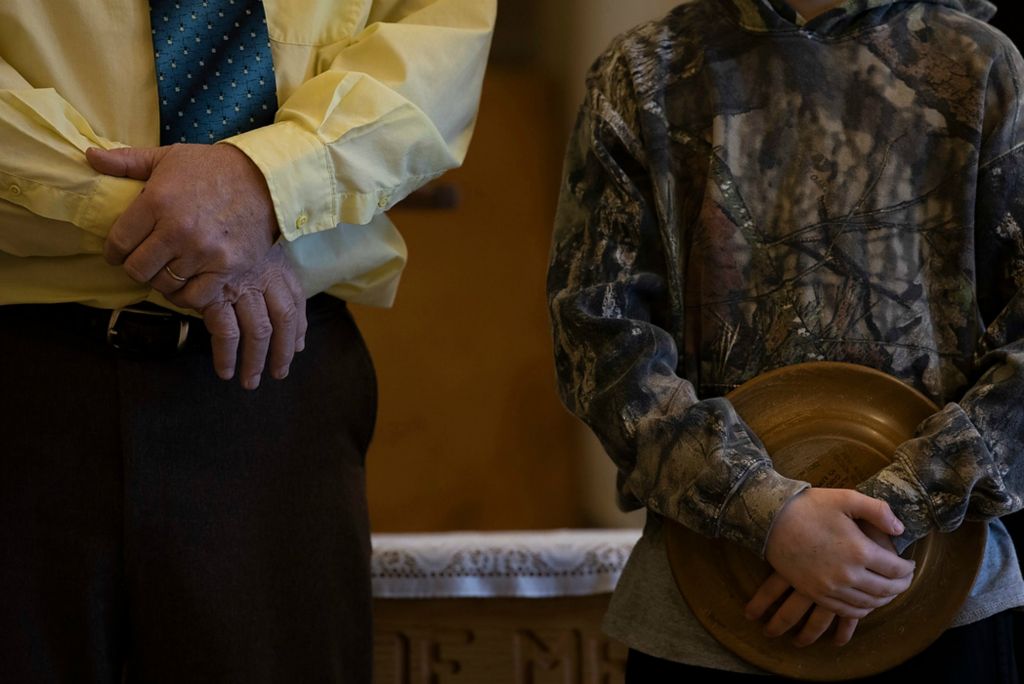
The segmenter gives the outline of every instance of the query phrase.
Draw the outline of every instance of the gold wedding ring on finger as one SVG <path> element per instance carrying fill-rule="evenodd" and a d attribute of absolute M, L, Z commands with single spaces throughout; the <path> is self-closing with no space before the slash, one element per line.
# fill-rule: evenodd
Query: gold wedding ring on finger
<path fill-rule="evenodd" d="M 164 269 L 169 276 L 173 279 L 177 281 L 182 283 L 187 282 L 188 278 L 183 277 L 178 275 L 171 269 L 169 265 L 165 265 Z"/>

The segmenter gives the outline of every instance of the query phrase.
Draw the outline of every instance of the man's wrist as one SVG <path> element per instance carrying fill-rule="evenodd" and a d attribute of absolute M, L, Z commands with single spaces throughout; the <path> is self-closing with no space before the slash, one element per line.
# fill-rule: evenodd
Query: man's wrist
<path fill-rule="evenodd" d="M 261 198 L 263 207 L 261 211 L 268 240 L 267 244 L 272 245 L 278 241 L 282 235 L 267 180 L 257 164 L 241 149 L 233 145 L 215 145 L 218 151 L 228 155 L 235 160 L 240 169 L 240 174 L 251 180 L 251 186 L 256 194 Z"/>

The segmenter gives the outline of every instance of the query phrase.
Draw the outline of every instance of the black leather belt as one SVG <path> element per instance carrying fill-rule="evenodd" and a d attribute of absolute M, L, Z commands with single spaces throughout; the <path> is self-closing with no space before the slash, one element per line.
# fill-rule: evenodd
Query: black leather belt
<path fill-rule="evenodd" d="M 159 307 L 135 305 L 113 310 L 95 310 L 101 313 L 86 315 L 98 317 L 98 323 L 105 323 L 104 339 L 109 347 L 123 354 L 146 356 L 168 356 L 180 353 L 189 348 L 189 339 L 194 341 L 203 336 L 193 331 L 194 327 L 203 328 L 203 321 Z M 93 324 L 94 329 L 98 332 L 100 326 Z"/>
<path fill-rule="evenodd" d="M 101 347 L 119 355 L 137 358 L 163 358 L 210 348 L 209 335 L 201 319 L 181 314 L 144 302 L 117 309 L 101 309 L 73 303 L 0 306 L 0 316 L 19 319 L 21 324 L 52 329 L 56 328 L 71 336 L 77 337 L 95 347 Z"/>
<path fill-rule="evenodd" d="M 145 302 L 113 310 L 96 308 L 74 303 L 46 304 L 21 304 L 0 306 L 0 326 L 10 324 L 30 326 L 54 334 L 74 336 L 116 354 L 133 357 L 158 358 L 193 352 L 210 350 L 210 337 L 201 318 L 182 314 Z M 345 302 L 325 294 L 319 294 L 307 300 L 306 309 L 310 325 L 327 320 L 341 312 L 346 316 Z"/>

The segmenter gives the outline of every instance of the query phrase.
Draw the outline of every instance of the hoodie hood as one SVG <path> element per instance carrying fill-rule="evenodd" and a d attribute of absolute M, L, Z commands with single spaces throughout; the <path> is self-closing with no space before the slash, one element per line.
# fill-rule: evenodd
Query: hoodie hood
<path fill-rule="evenodd" d="M 944 6 L 986 22 L 996 13 L 996 7 L 987 0 L 919 0 L 912 2 L 897 0 L 848 0 L 809 21 L 805 21 L 783 0 L 728 0 L 737 9 L 739 22 L 745 29 L 758 32 L 772 32 L 802 30 L 825 36 L 837 36 L 878 25 L 885 22 L 892 13 L 901 12 L 915 5 L 927 4 Z"/>

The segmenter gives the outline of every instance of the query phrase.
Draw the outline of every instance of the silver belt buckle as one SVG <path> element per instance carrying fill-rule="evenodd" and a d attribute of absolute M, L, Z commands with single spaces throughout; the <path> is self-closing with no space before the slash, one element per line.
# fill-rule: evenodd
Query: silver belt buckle
<path fill-rule="evenodd" d="M 176 317 L 173 313 L 149 310 L 130 306 L 113 310 L 107 326 L 106 341 L 114 349 L 122 351 L 123 347 L 119 344 L 117 325 L 123 314 L 141 315 L 162 318 L 172 318 Z M 185 318 L 178 318 L 179 328 L 175 351 L 182 351 L 187 340 L 189 329 L 189 320 Z"/>

